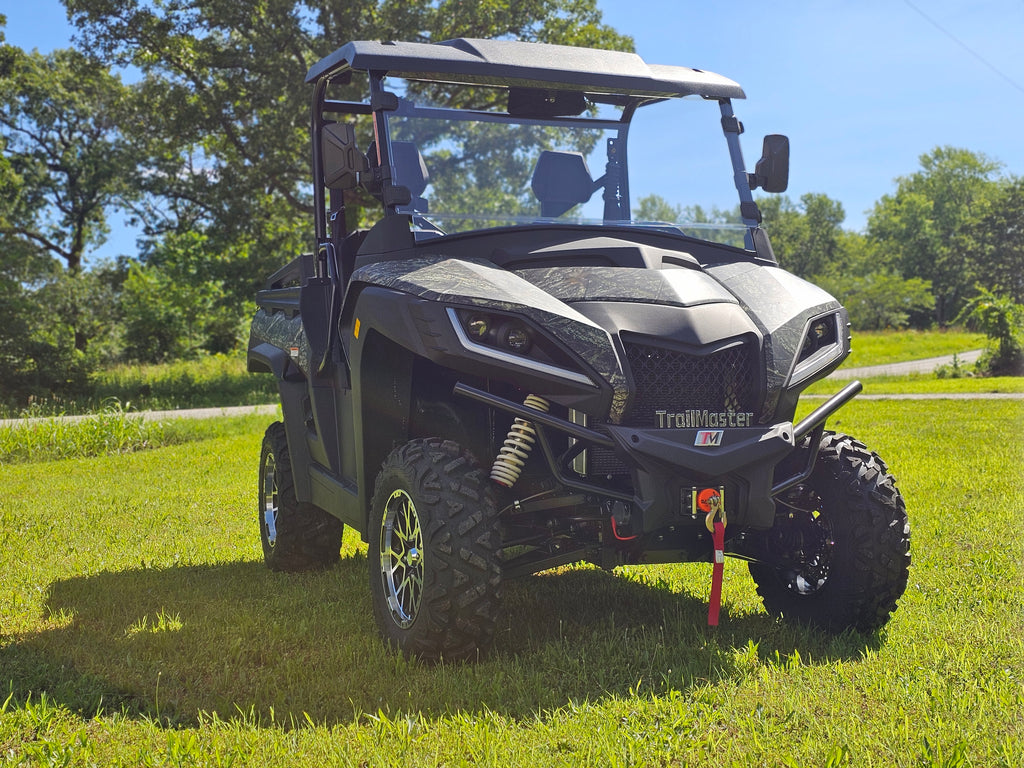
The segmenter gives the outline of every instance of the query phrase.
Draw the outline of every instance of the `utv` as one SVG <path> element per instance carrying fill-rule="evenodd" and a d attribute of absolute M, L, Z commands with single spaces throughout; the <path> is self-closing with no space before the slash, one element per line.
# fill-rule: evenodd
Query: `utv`
<path fill-rule="evenodd" d="M 788 139 L 769 135 L 753 172 L 746 172 L 731 100 L 745 97 L 736 82 L 703 70 L 647 64 L 635 54 L 508 41 L 457 39 L 438 43 L 350 42 L 310 69 L 315 249 L 269 276 L 252 323 L 247 367 L 277 377 L 284 419 L 265 432 L 259 471 L 259 525 L 266 564 L 277 571 L 318 568 L 337 562 L 344 525 L 368 542 L 369 582 L 376 621 L 386 643 L 405 654 L 428 659 L 466 659 L 486 650 L 495 634 L 504 580 L 583 561 L 608 569 L 627 564 L 711 561 L 718 576 L 724 554 L 745 560 L 769 614 L 831 632 L 876 630 L 887 621 L 908 581 L 909 527 L 904 503 L 884 462 L 854 438 L 823 430 L 826 420 L 861 390 L 855 381 L 794 424 L 800 392 L 835 369 L 849 353 L 847 312 L 831 295 L 779 268 L 751 191 L 784 192 L 788 178 Z M 633 220 L 631 206 L 683 178 L 707 182 L 708 152 L 684 157 L 698 129 L 676 117 L 677 147 L 627 142 L 637 114 L 661 120 L 663 107 L 705 108 L 716 105 L 740 212 L 734 227 Z M 654 169 L 630 181 L 629 152 Z"/>

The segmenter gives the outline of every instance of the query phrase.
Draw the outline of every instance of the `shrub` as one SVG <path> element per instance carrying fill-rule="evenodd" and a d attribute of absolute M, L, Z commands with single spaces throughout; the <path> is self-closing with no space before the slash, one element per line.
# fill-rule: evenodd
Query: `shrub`
<path fill-rule="evenodd" d="M 123 286 L 121 305 L 124 318 L 124 349 L 128 359 L 149 363 L 195 358 L 204 353 L 226 353 L 237 349 L 245 334 L 253 305 L 235 300 L 226 289 L 224 279 L 212 268 L 219 264 L 208 252 L 209 246 L 205 237 L 197 232 L 167 236 L 148 257 L 146 264 L 133 264 Z"/>
<path fill-rule="evenodd" d="M 950 379 L 969 378 L 973 376 L 973 372 L 962 364 L 958 355 L 954 353 L 951 363 L 937 366 L 933 371 L 937 379 Z"/>
<path fill-rule="evenodd" d="M 1024 375 L 1024 305 L 1017 304 L 1007 296 L 999 296 L 985 288 L 979 288 L 979 293 L 966 305 L 957 318 L 957 322 L 963 322 L 969 329 L 982 331 L 997 347 L 989 350 L 978 362 L 978 369 L 990 375 Z"/>

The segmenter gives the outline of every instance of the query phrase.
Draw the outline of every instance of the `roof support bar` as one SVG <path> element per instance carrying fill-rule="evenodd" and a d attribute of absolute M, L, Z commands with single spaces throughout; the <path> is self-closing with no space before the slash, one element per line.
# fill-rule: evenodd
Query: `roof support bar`
<path fill-rule="evenodd" d="M 735 187 L 739 196 L 741 213 L 744 225 L 748 228 L 745 238 L 745 245 L 748 250 L 756 250 L 752 230 L 760 225 L 760 216 L 750 188 L 743 158 L 739 137 L 742 131 L 742 126 L 735 116 L 730 99 L 723 99 L 719 101 L 722 118 L 723 132 L 727 142 L 733 170 Z"/>

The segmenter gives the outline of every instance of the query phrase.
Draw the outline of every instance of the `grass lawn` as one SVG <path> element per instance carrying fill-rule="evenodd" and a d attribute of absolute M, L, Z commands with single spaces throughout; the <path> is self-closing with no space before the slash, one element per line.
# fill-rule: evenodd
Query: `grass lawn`
<path fill-rule="evenodd" d="M 903 331 L 856 331 L 852 332 L 851 353 L 844 363 L 844 367 L 856 367 L 887 364 L 955 354 L 977 349 L 985 349 L 989 341 L 984 334 L 968 332 L 960 330 L 928 331 L 907 330 Z"/>
<path fill-rule="evenodd" d="M 951 395 L 974 394 L 1017 394 L 1024 393 L 1024 377 L 976 377 L 953 379 L 940 379 L 930 374 L 919 373 L 902 376 L 887 376 L 865 377 L 860 379 L 864 385 L 863 394 L 870 395 L 905 394 Z M 835 380 L 825 379 L 810 385 L 804 392 L 810 395 L 833 395 L 849 382 L 845 380 Z"/>
<path fill-rule="evenodd" d="M 1024 405 L 1021 401 L 853 402 L 830 425 L 860 437 L 887 459 L 907 500 L 913 530 L 911 582 L 894 618 L 880 635 L 830 637 L 777 624 L 762 611 L 743 563 L 727 561 L 722 626 L 705 627 L 710 570 L 706 564 L 626 568 L 611 574 L 588 568 L 565 569 L 507 584 L 506 617 L 491 656 L 477 664 L 431 667 L 388 655 L 376 637 L 369 604 L 365 548 L 348 532 L 340 565 L 322 574 L 272 574 L 262 566 L 255 516 L 256 465 L 264 418 L 220 420 L 204 439 L 121 455 L 0 466 L 0 623 L 0 762 L 31 765 L 259 765 L 292 766 L 530 765 L 1015 766 L 1024 764 L 1024 524 L 1024 449 L 1021 445 Z"/>

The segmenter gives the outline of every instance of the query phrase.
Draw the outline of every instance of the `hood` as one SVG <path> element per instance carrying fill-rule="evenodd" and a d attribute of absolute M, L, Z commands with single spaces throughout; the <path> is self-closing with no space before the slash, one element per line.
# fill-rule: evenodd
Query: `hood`
<path fill-rule="evenodd" d="M 696 269 L 677 268 L 647 269 L 607 267 L 553 267 L 517 270 L 515 274 L 560 301 L 569 304 L 581 302 L 625 302 L 680 307 L 690 307 L 717 303 L 738 304 L 736 298 L 711 277 Z"/>

